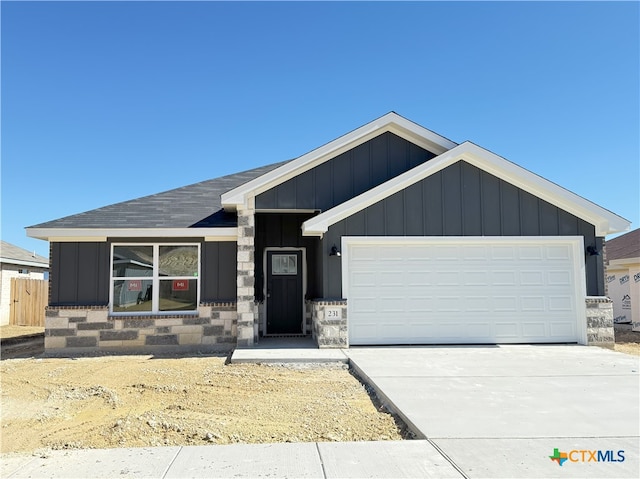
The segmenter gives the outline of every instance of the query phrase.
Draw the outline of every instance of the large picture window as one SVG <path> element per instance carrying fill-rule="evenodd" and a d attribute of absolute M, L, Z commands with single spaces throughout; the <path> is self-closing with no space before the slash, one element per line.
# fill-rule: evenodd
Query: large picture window
<path fill-rule="evenodd" d="M 154 313 L 180 311 L 196 311 L 198 304 L 200 249 L 199 244 L 115 244 L 112 249 L 111 310 L 115 313 Z"/>

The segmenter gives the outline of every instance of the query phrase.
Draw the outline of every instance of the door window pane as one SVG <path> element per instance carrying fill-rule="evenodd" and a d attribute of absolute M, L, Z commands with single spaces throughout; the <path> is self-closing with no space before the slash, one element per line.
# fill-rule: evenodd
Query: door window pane
<path fill-rule="evenodd" d="M 272 254 L 272 274 L 279 275 L 297 275 L 297 255 L 285 254 Z"/>

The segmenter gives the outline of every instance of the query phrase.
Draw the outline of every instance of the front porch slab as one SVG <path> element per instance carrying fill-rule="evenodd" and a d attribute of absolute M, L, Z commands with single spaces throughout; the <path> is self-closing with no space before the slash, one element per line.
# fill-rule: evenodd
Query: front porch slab
<path fill-rule="evenodd" d="M 250 348 L 236 348 L 231 355 L 230 362 L 235 364 L 242 363 L 261 363 L 265 364 L 272 363 L 348 363 L 348 358 L 342 349 L 319 349 L 313 340 L 309 338 L 261 338 L 259 343 Z"/>

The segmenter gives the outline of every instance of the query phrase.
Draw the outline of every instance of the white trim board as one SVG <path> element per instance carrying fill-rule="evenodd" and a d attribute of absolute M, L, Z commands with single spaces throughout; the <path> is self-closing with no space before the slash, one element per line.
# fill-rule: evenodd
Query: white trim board
<path fill-rule="evenodd" d="M 360 211 L 365 208 L 386 198 L 444 169 L 458 161 L 465 161 L 574 215 L 595 226 L 597 237 L 628 230 L 631 226 L 629 221 L 601 207 L 570 191 L 470 142 L 465 142 L 452 149 L 372 189 L 304 222 L 302 226 L 302 236 L 322 236 L 330 226 Z"/>
<path fill-rule="evenodd" d="M 246 208 L 249 199 L 325 162 L 385 132 L 390 132 L 438 155 L 456 146 L 457 144 L 425 128 L 402 117 L 395 112 L 391 112 L 359 128 L 301 156 L 267 173 L 221 195 L 222 206 L 229 210 Z"/>
<path fill-rule="evenodd" d="M 103 242 L 110 238 L 175 238 L 204 237 L 206 241 L 237 241 L 237 228 L 232 226 L 227 228 L 30 228 L 26 229 L 27 236 L 52 242 Z"/>

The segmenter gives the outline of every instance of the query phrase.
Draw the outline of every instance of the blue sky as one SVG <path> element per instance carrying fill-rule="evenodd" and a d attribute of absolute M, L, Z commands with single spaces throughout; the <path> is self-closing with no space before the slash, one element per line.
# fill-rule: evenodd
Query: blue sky
<path fill-rule="evenodd" d="M 632 229 L 639 226 L 640 100 L 639 4 L 635 2 L 464 2 L 376 3 L 76 2 L 1 2 L 1 7 L 2 239 L 47 256 L 48 243 L 26 237 L 24 227 L 122 201 L 299 156 L 392 110 L 454 141 L 470 140 L 632 221 Z"/>

